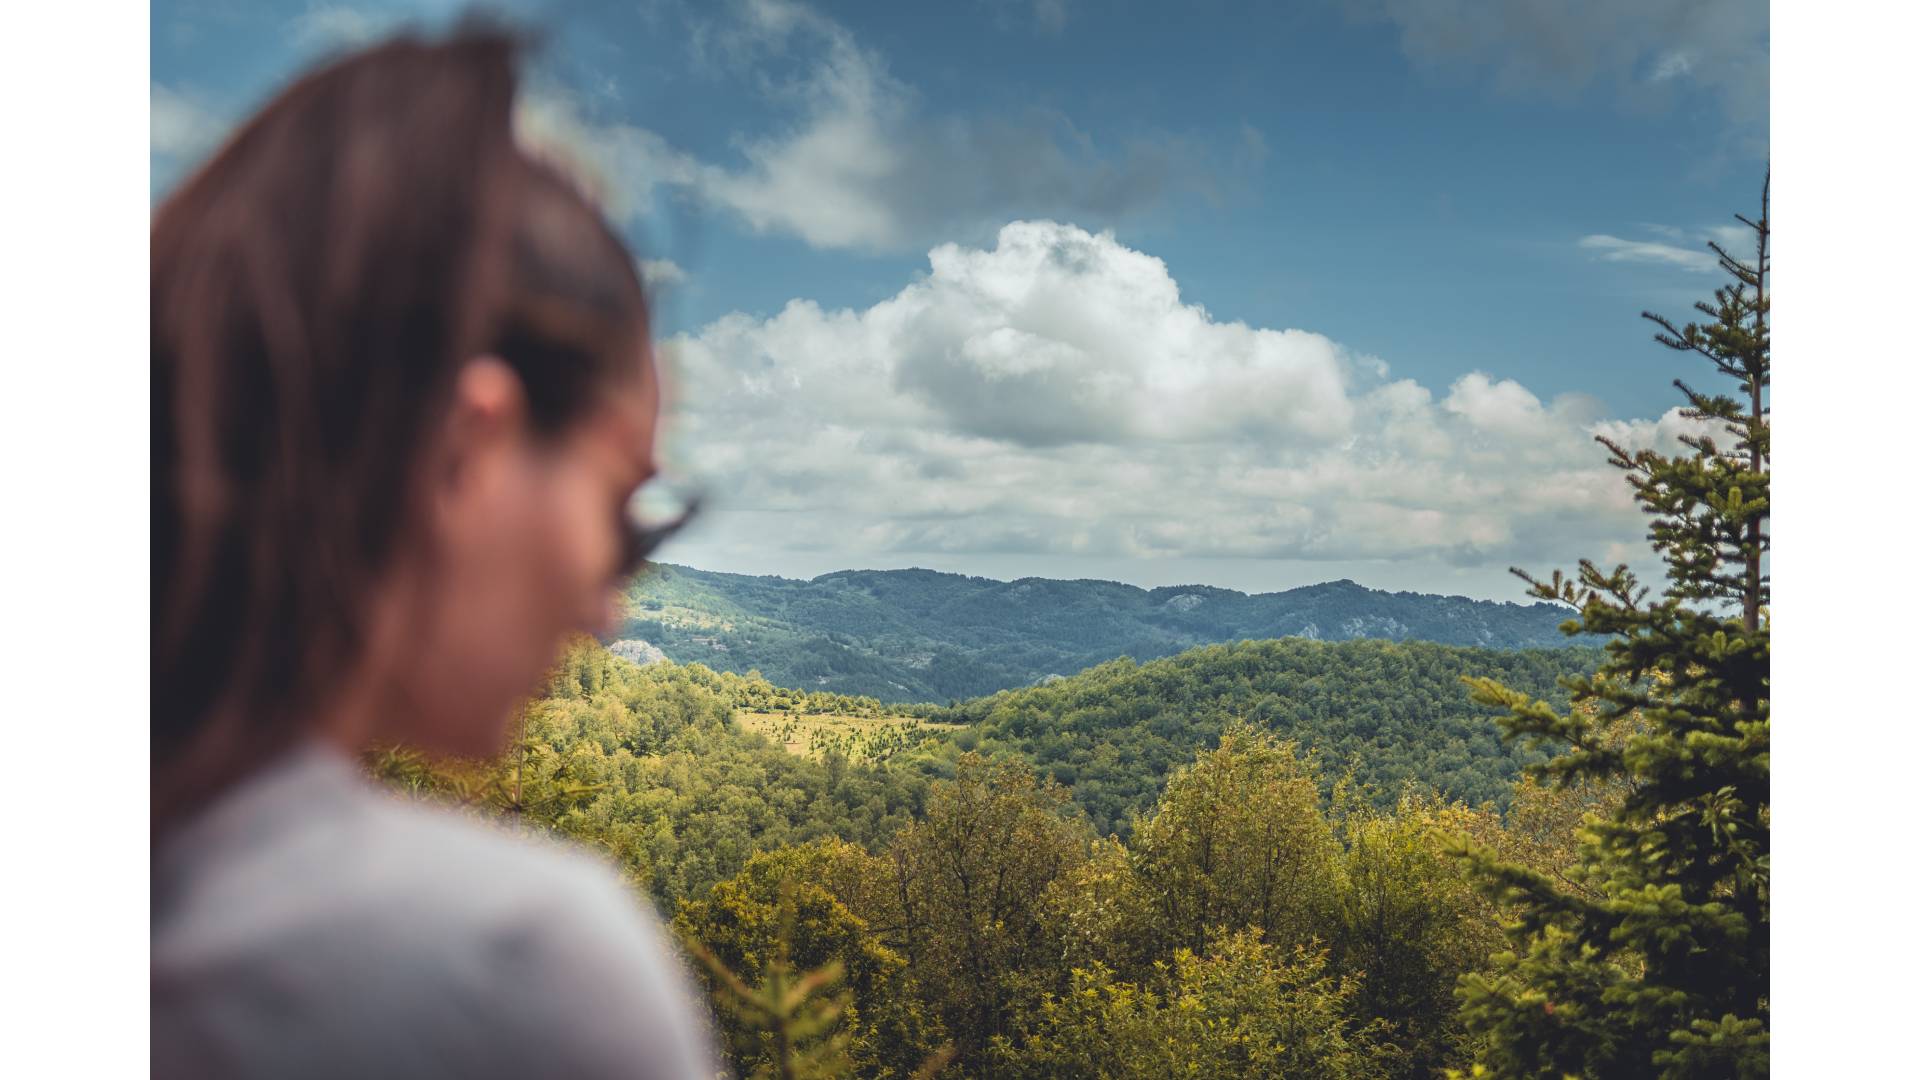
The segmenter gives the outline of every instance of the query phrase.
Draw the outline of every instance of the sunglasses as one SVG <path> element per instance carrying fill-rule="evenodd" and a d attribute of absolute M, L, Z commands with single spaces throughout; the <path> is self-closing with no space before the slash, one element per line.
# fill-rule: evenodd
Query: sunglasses
<path fill-rule="evenodd" d="M 623 580 L 633 578 L 644 570 L 654 553 L 668 540 L 688 524 L 698 513 L 704 500 L 703 492 L 694 491 L 678 497 L 678 509 L 664 517 L 650 520 L 642 515 L 637 506 L 638 498 L 629 503 L 622 524 L 623 533 L 622 548 L 617 576 Z"/>

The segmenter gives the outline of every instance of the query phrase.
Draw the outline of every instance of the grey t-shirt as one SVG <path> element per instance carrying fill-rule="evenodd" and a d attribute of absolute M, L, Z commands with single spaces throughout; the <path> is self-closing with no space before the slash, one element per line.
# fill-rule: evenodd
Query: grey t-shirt
<path fill-rule="evenodd" d="M 705 1012 L 657 920 L 607 866 L 586 853 L 399 798 L 375 787 L 343 753 L 309 743 L 249 778 L 167 839 L 155 853 L 152 901 L 152 1065 L 160 1077 L 621 1077 L 706 1080 L 718 1074 Z"/>

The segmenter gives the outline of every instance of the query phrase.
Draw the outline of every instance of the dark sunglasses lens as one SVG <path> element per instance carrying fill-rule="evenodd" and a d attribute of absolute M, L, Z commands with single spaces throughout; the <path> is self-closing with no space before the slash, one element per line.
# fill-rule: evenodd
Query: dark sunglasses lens
<path fill-rule="evenodd" d="M 700 501 L 695 497 L 672 519 L 659 523 L 646 523 L 633 519 L 628 522 L 620 574 L 623 577 L 632 577 L 644 569 L 647 562 L 658 549 L 693 518 L 699 509 Z"/>

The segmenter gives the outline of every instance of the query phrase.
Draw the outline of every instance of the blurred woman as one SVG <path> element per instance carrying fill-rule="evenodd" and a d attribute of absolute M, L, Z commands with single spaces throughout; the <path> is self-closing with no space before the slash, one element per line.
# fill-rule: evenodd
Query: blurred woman
<path fill-rule="evenodd" d="M 512 134 L 516 45 L 507 35 L 471 30 L 439 43 L 403 38 L 343 59 L 296 82 L 256 114 L 155 212 L 151 238 L 153 416 L 152 1057 L 163 1076 L 713 1076 L 703 1016 L 656 920 L 605 865 L 584 854 L 389 796 L 361 776 L 354 753 L 377 740 L 463 757 L 497 753 L 516 705 L 536 689 L 567 637 L 609 627 L 620 587 L 667 531 L 630 520 L 632 496 L 652 475 L 658 396 L 643 289 L 630 253 L 570 183 L 519 147 Z"/>

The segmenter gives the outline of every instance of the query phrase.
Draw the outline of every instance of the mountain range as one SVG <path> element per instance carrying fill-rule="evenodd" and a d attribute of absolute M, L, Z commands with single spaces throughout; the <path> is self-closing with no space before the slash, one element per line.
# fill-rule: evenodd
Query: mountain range
<path fill-rule="evenodd" d="M 630 587 L 626 620 L 611 640 L 618 650 L 743 673 L 756 670 L 777 685 L 870 696 L 889 702 L 947 702 L 1035 684 L 1125 655 L 1142 662 L 1205 644 L 1274 638 L 1415 640 L 1499 649 L 1554 648 L 1572 643 L 1557 628 L 1569 615 L 1562 607 L 1368 589 L 1348 579 L 1259 595 L 1197 584 L 1146 589 L 1113 581 L 1029 578 L 1007 581 L 920 569 L 837 571 L 806 580 L 721 573 L 659 563 Z"/>

